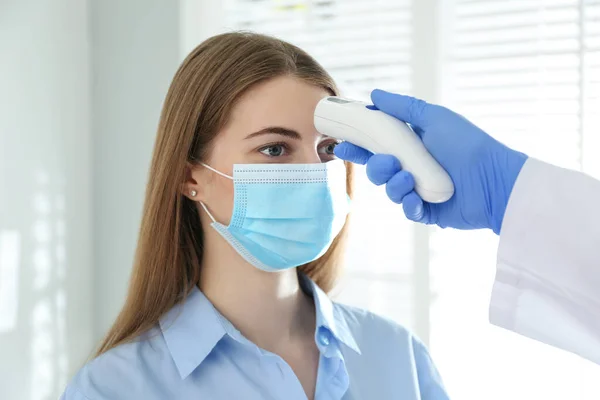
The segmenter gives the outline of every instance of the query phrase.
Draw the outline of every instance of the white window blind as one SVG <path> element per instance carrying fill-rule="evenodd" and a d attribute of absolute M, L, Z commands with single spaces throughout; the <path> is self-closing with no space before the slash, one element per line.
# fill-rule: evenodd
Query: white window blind
<path fill-rule="evenodd" d="M 372 88 L 377 87 L 404 93 L 411 93 L 412 72 L 411 55 L 413 48 L 411 21 L 412 2 L 408 0 L 315 0 L 311 1 L 233 0 L 227 3 L 227 29 L 250 30 L 273 35 L 299 46 L 316 58 L 334 78 L 345 96 L 368 101 Z M 353 206 L 352 230 L 343 280 L 337 289 L 335 297 L 339 301 L 371 310 L 395 320 L 409 327 L 414 327 L 416 298 L 430 298 L 415 292 L 415 282 L 413 248 L 413 229 L 403 216 L 401 208 L 388 201 L 383 188 L 377 188 L 368 182 L 362 167 L 357 167 L 356 180 L 357 188 Z M 418 304 L 427 309 L 430 304 Z"/>
<path fill-rule="evenodd" d="M 600 179 L 600 0 L 586 0 L 582 8 L 583 12 L 582 46 L 583 66 L 582 70 L 583 76 L 583 129 L 582 164 L 583 170 Z"/>
<path fill-rule="evenodd" d="M 599 0 L 447 0 L 443 5 L 444 102 L 464 115 L 505 143 L 531 155 L 556 164 L 597 174 L 600 160 L 600 113 Z M 436 231 L 431 239 L 432 271 L 440 290 L 432 312 L 432 345 L 449 388 L 458 399 L 600 399 L 600 368 L 576 357 L 491 326 L 487 322 L 487 306 L 493 280 L 497 240 L 492 234 Z"/>

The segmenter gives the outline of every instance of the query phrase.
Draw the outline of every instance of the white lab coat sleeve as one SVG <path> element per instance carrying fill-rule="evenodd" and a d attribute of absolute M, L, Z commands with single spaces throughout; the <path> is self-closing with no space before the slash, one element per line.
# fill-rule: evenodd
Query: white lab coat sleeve
<path fill-rule="evenodd" d="M 600 182 L 582 173 L 556 167 L 530 158 L 525 164 L 516 182 L 506 211 L 500 236 L 496 278 L 492 293 L 490 309 L 490 321 L 494 324 L 531 338 L 579 355 L 600 365 Z"/>

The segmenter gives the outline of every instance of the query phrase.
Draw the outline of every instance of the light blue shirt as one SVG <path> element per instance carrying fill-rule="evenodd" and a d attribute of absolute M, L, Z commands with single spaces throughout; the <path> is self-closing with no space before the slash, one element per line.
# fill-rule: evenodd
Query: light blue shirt
<path fill-rule="evenodd" d="M 227 399 L 262 400 L 266 399 L 307 400 L 302 387 L 289 365 L 279 356 L 261 349 L 249 341 L 218 312 L 200 290 L 194 289 L 183 303 L 176 306 L 163 317 L 158 325 L 132 343 L 120 345 L 93 360 L 83 367 L 68 386 L 62 398 L 67 400 L 134 399 Z M 363 399 L 442 400 L 448 397 L 427 350 L 421 342 L 401 326 L 368 312 L 332 302 L 312 281 L 304 277 L 300 280 L 304 291 L 312 295 L 316 309 L 316 325 L 315 340 L 321 354 L 319 362 L 315 400 Z"/>

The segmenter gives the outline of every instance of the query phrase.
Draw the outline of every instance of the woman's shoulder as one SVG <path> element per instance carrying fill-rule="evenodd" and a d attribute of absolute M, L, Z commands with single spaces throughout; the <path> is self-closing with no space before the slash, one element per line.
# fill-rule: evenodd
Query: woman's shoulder
<path fill-rule="evenodd" d="M 415 333 L 408 328 L 397 322 L 391 319 L 363 309 L 339 303 L 334 302 L 334 307 L 337 319 L 341 321 L 357 343 L 363 354 L 367 353 L 372 354 L 387 354 L 386 359 L 391 360 L 395 358 L 401 360 L 414 359 L 418 362 L 421 359 L 429 359 L 429 354 L 427 348 Z"/>
<path fill-rule="evenodd" d="M 368 374 L 375 365 L 378 372 L 385 371 L 389 379 L 397 383 L 402 381 L 408 385 L 417 381 L 422 399 L 448 399 L 442 380 L 425 345 L 411 330 L 392 320 L 369 311 L 346 305 L 334 303 L 336 316 L 347 328 L 356 342 L 360 352 L 360 356 L 350 352 L 346 354 L 349 367 L 359 371 L 373 380 L 382 379 L 379 372 L 376 377 Z M 379 382 L 382 388 L 389 383 L 384 379 Z M 363 369 L 366 364 L 368 370 Z"/>
<path fill-rule="evenodd" d="M 378 337 L 384 337 L 395 340 L 418 340 L 411 330 L 391 319 L 377 314 L 367 310 L 344 304 L 333 302 L 335 311 L 339 318 L 343 320 L 347 326 L 349 330 L 358 335 L 365 336 L 370 336 L 374 335 Z"/>
<path fill-rule="evenodd" d="M 61 399 L 68 400 L 126 399 L 143 398 L 154 398 L 151 396 L 139 397 L 148 393 L 153 382 L 163 381 L 169 374 L 169 368 L 165 368 L 164 362 L 170 360 L 166 344 L 159 328 L 153 328 L 133 341 L 113 348 L 86 363 L 77 373 L 67 387 Z M 177 373 L 173 366 L 173 373 Z"/>

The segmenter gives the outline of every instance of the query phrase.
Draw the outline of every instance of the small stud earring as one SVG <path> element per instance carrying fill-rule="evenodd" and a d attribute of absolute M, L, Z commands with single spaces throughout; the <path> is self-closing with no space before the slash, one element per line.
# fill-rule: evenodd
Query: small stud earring
<path fill-rule="evenodd" d="M 198 193 L 194 190 L 190 190 L 192 191 L 190 193 L 192 197 L 195 197 L 197 194 Z"/>

